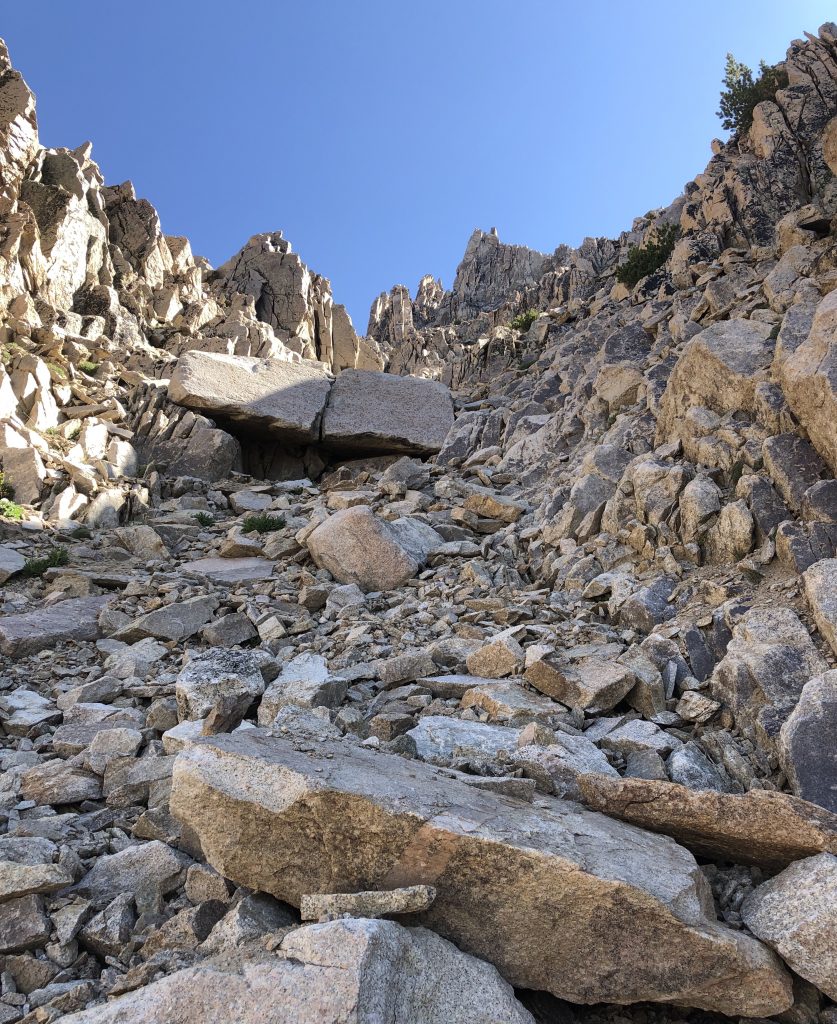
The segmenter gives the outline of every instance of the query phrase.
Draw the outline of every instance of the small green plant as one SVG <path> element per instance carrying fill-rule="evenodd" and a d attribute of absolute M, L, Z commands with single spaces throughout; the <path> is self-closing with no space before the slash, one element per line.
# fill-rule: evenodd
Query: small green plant
<path fill-rule="evenodd" d="M 260 534 L 277 531 L 283 528 L 285 524 L 285 520 L 283 516 L 274 516 L 267 513 L 256 513 L 245 518 L 242 527 L 243 533 L 256 532 Z"/>
<path fill-rule="evenodd" d="M 66 565 L 69 561 L 69 557 L 67 549 L 63 547 L 56 547 L 51 550 L 49 554 L 41 558 L 32 558 L 26 560 L 22 573 L 28 577 L 41 577 L 47 569 Z"/>
<path fill-rule="evenodd" d="M 656 230 L 654 237 L 643 246 L 631 246 L 625 262 L 617 268 L 616 275 L 618 281 L 630 287 L 662 266 L 671 254 L 679 234 L 679 227 L 675 224 L 668 224 Z"/>
<path fill-rule="evenodd" d="M 24 517 L 24 510 L 20 505 L 4 497 L 0 497 L 0 517 L 16 521 L 21 521 Z"/>
<path fill-rule="evenodd" d="M 100 364 L 97 362 L 90 360 L 85 360 L 78 363 L 78 368 L 86 374 L 93 375 L 98 371 Z"/>
<path fill-rule="evenodd" d="M 510 325 L 512 329 L 523 332 L 527 332 L 533 323 L 538 317 L 538 310 L 530 309 L 519 314 L 513 318 Z"/>
<path fill-rule="evenodd" d="M 15 492 L 15 490 L 11 483 L 7 481 L 4 472 L 0 471 L 0 498 L 5 499 L 13 499 Z"/>
<path fill-rule="evenodd" d="M 48 362 L 47 365 L 53 375 L 61 381 L 65 381 L 69 378 L 66 369 L 62 366 L 54 362 Z"/>
<path fill-rule="evenodd" d="M 203 527 L 211 527 L 214 523 L 214 517 L 210 514 L 200 510 L 195 517 L 196 521 Z"/>
<path fill-rule="evenodd" d="M 758 77 L 754 79 L 752 70 L 744 64 L 737 61 L 729 52 L 726 57 L 725 75 L 723 81 L 725 88 L 721 93 L 720 108 L 716 114 L 721 120 L 724 129 L 736 134 L 744 133 L 752 125 L 754 108 L 760 102 L 774 99 L 777 90 L 788 86 L 788 76 L 785 72 L 760 61 Z"/>

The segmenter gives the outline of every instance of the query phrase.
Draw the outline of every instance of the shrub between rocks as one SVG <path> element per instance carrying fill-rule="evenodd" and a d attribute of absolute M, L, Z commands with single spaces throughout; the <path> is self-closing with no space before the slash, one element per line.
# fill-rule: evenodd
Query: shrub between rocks
<path fill-rule="evenodd" d="M 256 513 L 245 518 L 241 529 L 245 533 L 253 532 L 264 533 L 277 531 L 283 528 L 285 524 L 285 519 L 281 516 L 275 516 L 265 513 Z"/>
<path fill-rule="evenodd" d="M 785 71 L 760 61 L 758 77 L 754 79 L 752 70 L 744 64 L 737 61 L 730 52 L 726 57 L 724 84 L 726 88 L 721 92 L 720 105 L 717 115 L 722 121 L 723 128 L 735 134 L 739 134 L 747 130 L 752 124 L 754 107 L 760 102 L 774 99 L 777 90 L 788 85 L 788 77 Z"/>
<path fill-rule="evenodd" d="M 616 277 L 619 282 L 632 287 L 644 277 L 659 269 L 666 261 L 671 254 L 679 234 L 679 227 L 673 223 L 657 229 L 654 238 L 642 246 L 631 246 L 625 262 L 617 268 Z"/>

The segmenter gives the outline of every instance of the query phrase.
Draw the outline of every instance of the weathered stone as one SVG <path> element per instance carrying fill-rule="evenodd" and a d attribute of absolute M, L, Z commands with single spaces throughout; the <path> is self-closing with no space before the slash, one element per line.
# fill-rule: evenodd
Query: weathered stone
<path fill-rule="evenodd" d="M 218 605 L 218 599 L 212 595 L 194 597 L 168 605 L 147 613 L 117 631 L 114 635 L 114 639 L 127 643 L 132 643 L 148 638 L 175 641 L 182 641 L 196 634 L 211 618 Z"/>
<path fill-rule="evenodd" d="M 837 813 L 837 748 L 831 739 L 837 734 L 837 670 L 832 670 L 813 678 L 804 685 L 798 702 L 782 726 L 779 737 L 779 753 L 792 790 L 797 796 Z"/>
<path fill-rule="evenodd" d="M 816 624 L 823 638 L 837 655 L 837 559 L 823 559 L 814 564 L 804 572 L 803 577 L 805 594 Z"/>
<path fill-rule="evenodd" d="M 323 418 L 322 441 L 330 447 L 339 449 L 430 454 L 440 451 L 454 420 L 452 399 L 448 388 L 439 382 L 366 370 L 344 370 L 335 380 Z"/>
<path fill-rule="evenodd" d="M 0 545 L 0 586 L 10 578 L 24 568 L 26 560 L 17 550 L 7 545 Z"/>
<path fill-rule="evenodd" d="M 95 861 L 92 867 L 73 888 L 74 893 L 91 899 L 111 901 L 124 892 L 131 892 L 140 911 L 157 912 L 163 896 L 175 889 L 182 883 L 189 862 L 185 855 L 177 853 L 160 840 L 128 847 L 117 853 L 101 857 Z"/>
<path fill-rule="evenodd" d="M 715 668 L 711 682 L 711 694 L 718 700 L 730 707 L 740 723 L 757 732 L 763 741 L 771 744 L 775 742 L 782 724 L 794 708 L 805 684 L 811 677 L 824 671 L 826 666 L 820 657 L 806 629 L 792 609 L 784 608 L 755 608 L 745 614 L 735 626 L 724 657 Z"/>
<path fill-rule="evenodd" d="M 619 620 L 622 625 L 635 628 L 649 634 L 656 625 L 666 622 L 675 615 L 675 609 L 668 603 L 676 583 L 664 575 L 647 586 L 639 589 L 622 603 L 619 613 Z"/>
<path fill-rule="evenodd" d="M 70 640 L 96 640 L 100 635 L 98 620 L 100 612 L 110 599 L 107 595 L 71 599 L 29 612 L 0 616 L 0 651 L 11 657 L 26 657 Z"/>
<path fill-rule="evenodd" d="M 130 891 L 118 895 L 101 911 L 90 919 L 77 934 L 82 944 L 100 957 L 117 956 L 131 937 L 136 918 L 134 910 L 134 898 Z"/>
<path fill-rule="evenodd" d="M 289 442 L 304 443 L 318 440 L 322 415 L 331 389 L 331 379 L 322 368 L 314 364 L 237 356 L 208 352 L 191 351 L 180 357 L 169 384 L 169 396 L 177 403 L 241 425 L 247 429 L 264 431 Z"/>
<path fill-rule="evenodd" d="M 833 428 L 837 418 L 837 393 L 834 388 L 837 381 L 837 351 L 834 344 L 837 321 L 837 293 L 831 291 L 818 303 L 807 338 L 779 364 L 779 376 L 788 405 L 806 431 L 816 449 L 829 465 L 833 472 L 837 472 L 837 434 Z"/>
<path fill-rule="evenodd" d="M 308 537 L 306 541 L 312 557 L 318 566 L 327 570 L 341 583 L 355 583 L 365 591 L 387 590 L 399 587 L 418 572 L 421 563 L 399 543 L 388 523 L 374 515 L 367 506 L 358 506 L 339 511 L 320 524 Z"/>
<path fill-rule="evenodd" d="M 302 654 L 287 663 L 279 675 L 266 689 L 259 707 L 258 718 L 260 724 L 266 726 L 272 725 L 281 709 L 287 707 L 311 708 L 320 707 L 339 707 L 345 698 L 348 684 L 345 680 L 329 672 L 325 659 L 318 655 Z"/>
<path fill-rule="evenodd" d="M 636 675 L 626 666 L 594 657 L 584 658 L 572 663 L 562 660 L 560 655 L 549 655 L 532 663 L 526 670 L 523 677 L 539 691 L 573 708 L 602 710 L 610 710 L 624 698 L 636 683 Z"/>
<path fill-rule="evenodd" d="M 512 763 L 523 770 L 525 776 L 534 779 L 540 790 L 573 800 L 580 799 L 579 782 L 582 776 L 592 773 L 602 773 L 619 777 L 615 769 L 611 767 L 603 753 L 588 738 L 558 732 L 552 743 L 546 746 L 521 746 L 511 757 Z"/>
<path fill-rule="evenodd" d="M 33 865 L 16 863 L 0 859 L 0 902 L 34 893 L 43 893 L 54 892 L 72 884 L 73 879 L 64 868 L 54 864 L 41 864 Z"/>
<path fill-rule="evenodd" d="M 546 697 L 527 689 L 518 682 L 511 680 L 489 680 L 482 682 L 476 677 L 468 677 L 474 684 L 462 694 L 461 703 L 462 708 L 475 708 L 487 712 L 490 721 L 502 722 L 511 725 L 521 726 L 533 721 L 548 721 L 565 710 L 563 706 Z"/>
<path fill-rule="evenodd" d="M 468 655 L 466 662 L 468 671 L 476 676 L 492 679 L 497 679 L 515 674 L 522 670 L 524 663 L 524 650 L 515 638 L 516 630 L 512 629 L 496 635 L 487 643 Z"/>
<path fill-rule="evenodd" d="M 711 325 L 688 342 L 671 375 L 661 400 L 658 418 L 658 436 L 667 440 L 680 435 L 686 411 L 692 406 L 704 406 L 718 413 L 735 412 L 754 409 L 755 387 L 765 376 L 772 360 L 775 343 L 771 336 L 771 325 L 752 320 L 730 319 Z"/>
<path fill-rule="evenodd" d="M 696 791 L 665 781 L 588 775 L 578 781 L 582 799 L 591 808 L 652 831 L 665 833 L 700 855 L 756 865 L 770 869 L 781 868 L 794 861 L 822 852 L 837 853 L 837 816 L 803 800 L 775 791 L 755 789 L 743 794 Z"/>
<path fill-rule="evenodd" d="M 830 853 L 821 854 L 796 862 L 757 888 L 745 899 L 741 911 L 744 922 L 751 931 L 774 948 L 795 972 L 814 984 L 831 999 L 837 999 L 837 857 Z"/>
<path fill-rule="evenodd" d="M 417 885 L 390 890 L 347 893 L 302 895 L 300 906 L 300 913 L 303 921 L 321 921 L 336 917 L 375 918 L 393 914 L 418 913 L 429 909 L 435 899 L 436 893 L 432 886 Z"/>
<path fill-rule="evenodd" d="M 516 1000 L 513 991 L 492 966 L 458 951 L 452 944 L 423 928 L 403 928 L 395 922 L 358 919 L 306 926 L 287 934 L 275 956 L 263 953 L 223 963 L 210 962 L 180 971 L 109 1003 L 65 1017 L 67 1024 L 171 1024 L 175 1019 L 182 1024 L 206 1024 L 210 1021 L 234 1020 L 239 1024 L 324 1024 L 327 1020 L 349 1024 L 393 1024 L 416 1021 L 425 1024 L 533 1024 L 533 1018 Z"/>
<path fill-rule="evenodd" d="M 443 778 L 430 767 L 333 743 L 319 744 L 316 755 L 295 751 L 293 744 L 250 730 L 187 747 L 178 757 L 172 795 L 172 811 L 198 835 L 209 862 L 222 873 L 298 905 L 306 891 L 328 892 L 429 884 L 437 889 L 437 901 L 419 919 L 470 952 L 490 958 L 513 984 L 543 989 L 578 1002 L 668 1000 L 733 1014 L 775 1014 L 791 1004 L 790 982 L 777 960 L 756 942 L 715 922 L 700 873 L 691 855 L 673 843 L 555 800 L 538 809 Z M 598 923 L 592 948 L 591 914 Z"/>
<path fill-rule="evenodd" d="M 468 721 L 446 716 L 426 715 L 421 718 L 416 726 L 406 733 L 415 743 L 418 756 L 427 761 L 445 763 L 457 758 L 496 758 L 500 751 L 512 752 L 517 747 L 517 729 Z"/>
<path fill-rule="evenodd" d="M 188 562 L 182 565 L 181 572 L 203 576 L 215 583 L 240 584 L 269 579 L 274 575 L 275 563 L 262 557 L 208 557 Z"/>
<path fill-rule="evenodd" d="M 52 928 L 49 917 L 45 914 L 42 898 L 35 894 L 31 894 L 0 904 L 0 953 L 15 953 L 42 947 L 49 938 Z"/>
<path fill-rule="evenodd" d="M 795 434 L 785 433 L 774 437 L 767 438 L 763 447 L 765 465 L 777 491 L 792 510 L 798 513 L 801 509 L 805 493 L 812 487 L 827 473 L 827 467 L 819 455 L 807 441 Z"/>
<path fill-rule="evenodd" d="M 259 659 L 250 652 L 230 650 L 226 648 L 211 648 L 193 655 L 178 675 L 175 690 L 180 720 L 200 719 L 207 716 L 221 698 L 232 698 L 244 702 L 244 710 L 264 692 L 265 684 L 261 671 Z"/>
<path fill-rule="evenodd" d="M 40 804 L 66 804 L 98 799 L 102 796 L 101 781 L 99 777 L 78 765 L 58 759 L 29 769 L 22 775 L 20 792 L 23 799 L 30 799 Z"/>

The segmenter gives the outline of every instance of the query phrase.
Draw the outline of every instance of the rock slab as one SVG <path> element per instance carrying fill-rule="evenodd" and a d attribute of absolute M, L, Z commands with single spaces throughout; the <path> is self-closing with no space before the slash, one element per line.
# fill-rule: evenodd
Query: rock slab
<path fill-rule="evenodd" d="M 186 747 L 177 757 L 170 809 L 197 837 L 210 864 L 223 875 L 298 906 L 306 892 L 347 892 L 425 884 L 436 888 L 436 902 L 416 918 L 467 952 L 490 960 L 513 985 L 543 990 L 578 1003 L 650 1001 L 675 1002 L 734 1015 L 757 1016 L 782 1012 L 792 1001 L 790 979 L 773 953 L 754 939 L 718 924 L 703 876 L 690 853 L 672 841 L 552 798 L 537 807 L 464 785 L 427 766 L 338 741 L 325 741 L 308 753 L 257 728 L 239 734 L 214 737 Z"/>

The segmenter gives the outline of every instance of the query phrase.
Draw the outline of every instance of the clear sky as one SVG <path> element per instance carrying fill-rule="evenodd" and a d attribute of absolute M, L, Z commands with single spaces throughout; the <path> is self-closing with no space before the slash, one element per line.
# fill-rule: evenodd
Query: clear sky
<path fill-rule="evenodd" d="M 497 226 L 501 239 L 547 251 L 590 235 L 615 235 L 640 214 L 671 201 L 710 158 L 710 140 L 722 133 L 716 112 L 726 51 L 750 64 L 781 59 L 789 42 L 837 15 L 833 5 L 819 0 L 637 0 L 550 0 L 145 0 L 139 5 L 100 0 L 4 0 L 0 28 L 15 62 L 37 95 L 42 144 L 74 147 L 88 138 L 108 183 L 130 180 L 158 208 L 165 233 L 183 235 L 217 267 L 255 233 L 281 229 L 312 268 L 331 279 L 336 301 L 344 301 L 362 333 L 373 297 L 398 282 L 414 289 L 421 275 L 431 272 L 449 286 L 472 228 Z"/>

